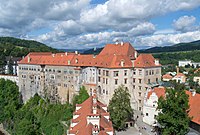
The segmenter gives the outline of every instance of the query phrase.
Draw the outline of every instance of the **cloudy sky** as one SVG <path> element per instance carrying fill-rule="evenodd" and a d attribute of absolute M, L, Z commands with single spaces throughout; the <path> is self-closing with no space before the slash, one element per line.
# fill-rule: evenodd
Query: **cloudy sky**
<path fill-rule="evenodd" d="M 0 36 L 10 36 L 39 41 L 55 48 L 72 49 L 79 48 L 77 49 L 100 47 L 108 43 L 112 43 L 117 40 L 122 40 L 125 42 L 130 42 L 137 48 L 141 48 L 157 46 L 164 46 L 171 45 L 176 43 L 200 40 L 200 0 L 0 0 Z"/>

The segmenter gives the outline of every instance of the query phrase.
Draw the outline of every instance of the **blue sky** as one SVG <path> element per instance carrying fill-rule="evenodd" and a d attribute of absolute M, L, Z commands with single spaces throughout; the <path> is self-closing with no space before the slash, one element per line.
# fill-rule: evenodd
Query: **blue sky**
<path fill-rule="evenodd" d="M 88 48 L 101 47 L 108 43 L 114 43 L 117 39 L 126 42 L 130 42 L 136 49 L 158 46 L 167 46 L 182 42 L 189 42 L 197 40 L 200 40 L 200 0 L 120 0 L 45 0 L 17 0 L 10 0 L 8 1 L 0 0 L 1 3 L 0 8 L 0 36 L 11 36 L 19 38 L 35 40 L 47 44 L 47 45 L 55 48 L 70 49 L 84 49 Z"/>

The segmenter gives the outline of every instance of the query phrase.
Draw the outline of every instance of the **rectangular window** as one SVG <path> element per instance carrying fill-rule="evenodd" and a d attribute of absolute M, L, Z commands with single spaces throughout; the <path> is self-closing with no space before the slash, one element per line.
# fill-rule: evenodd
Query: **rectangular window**
<path fill-rule="evenodd" d="M 139 70 L 139 75 L 142 75 L 142 70 Z"/>
<path fill-rule="evenodd" d="M 133 78 L 133 82 L 134 84 L 136 79 L 134 78 Z"/>
<path fill-rule="evenodd" d="M 101 78 L 99 76 L 98 78 L 98 82 L 101 82 Z"/>
<path fill-rule="evenodd" d="M 146 77 L 148 75 L 148 71 L 146 71 Z"/>
<path fill-rule="evenodd" d="M 158 83 L 158 78 L 156 78 L 156 83 Z"/>
<path fill-rule="evenodd" d="M 26 78 L 26 75 L 22 75 L 22 78 Z"/>
<path fill-rule="evenodd" d="M 124 76 L 127 76 L 127 70 L 124 70 Z"/>
<path fill-rule="evenodd" d="M 141 92 L 140 92 L 138 94 L 141 98 Z"/>
<path fill-rule="evenodd" d="M 139 86 L 139 90 L 142 90 L 142 88 L 143 87 Z"/>
<path fill-rule="evenodd" d="M 106 78 L 106 84 L 108 84 L 108 78 Z"/>
<path fill-rule="evenodd" d="M 103 78 L 103 83 L 105 83 L 105 78 Z"/>
<path fill-rule="evenodd" d="M 54 80 L 55 79 L 55 75 L 50 74 L 52 75 L 49 76 L 51 77 L 49 78 Z"/>
<path fill-rule="evenodd" d="M 109 76 L 109 71 L 106 71 L 106 76 Z"/>
<path fill-rule="evenodd" d="M 142 83 L 142 79 L 139 79 L 139 83 L 141 84 Z"/>
<path fill-rule="evenodd" d="M 148 80 L 148 84 L 152 83 L 151 82 L 149 78 Z"/>
<path fill-rule="evenodd" d="M 119 71 L 114 71 L 114 77 L 120 76 L 119 75 Z"/>
<path fill-rule="evenodd" d="M 159 74 L 159 69 L 157 69 L 156 72 L 156 74 Z"/>
<path fill-rule="evenodd" d="M 103 70 L 103 76 L 105 76 L 105 70 Z"/>
<path fill-rule="evenodd" d="M 152 70 L 152 75 L 154 75 L 154 70 Z"/>
<path fill-rule="evenodd" d="M 148 116 L 148 113 L 146 113 L 146 116 Z"/>
<path fill-rule="evenodd" d="M 101 74 L 101 70 L 99 68 L 98 73 L 100 76 Z"/>
<path fill-rule="evenodd" d="M 119 84 L 118 83 L 118 79 L 115 79 L 115 85 Z"/>
<path fill-rule="evenodd" d="M 67 84 L 64 84 L 64 87 L 67 87 Z"/>
<path fill-rule="evenodd" d="M 141 103 L 141 100 L 139 100 L 139 103 Z"/>
<path fill-rule="evenodd" d="M 127 84 L 127 78 L 124 79 L 124 84 Z"/>
<path fill-rule="evenodd" d="M 133 89 L 135 89 L 135 85 L 133 85 Z"/>

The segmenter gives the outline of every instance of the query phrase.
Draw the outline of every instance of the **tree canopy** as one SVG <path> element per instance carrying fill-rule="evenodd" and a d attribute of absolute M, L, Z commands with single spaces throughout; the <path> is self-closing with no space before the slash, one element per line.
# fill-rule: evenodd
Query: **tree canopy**
<path fill-rule="evenodd" d="M 71 105 L 67 103 L 65 104 L 55 103 L 57 104 L 51 104 L 47 101 L 43 99 L 39 96 L 37 94 L 24 104 L 22 104 L 20 98 L 21 98 L 18 87 L 17 86 L 14 82 L 8 80 L 0 79 L 0 115 L 0 123 L 4 123 L 3 124 L 7 131 L 14 135 L 38 135 L 42 134 L 49 135 L 61 135 L 65 133 L 68 127 L 64 125 L 69 125 L 70 121 L 72 117 L 73 110 Z"/>
<path fill-rule="evenodd" d="M 184 90 L 167 89 L 166 91 L 166 95 L 163 99 L 163 97 L 159 98 L 158 105 L 157 109 L 161 111 L 156 118 L 158 122 L 161 126 L 162 132 L 163 135 L 183 135 L 187 133 L 189 129 L 189 123 L 190 119 L 188 115 L 189 106 L 188 103 L 188 96 L 185 92 Z"/>
<path fill-rule="evenodd" d="M 0 112 L 0 123 L 1 123 L 5 122 L 3 123 L 7 124 L 12 120 L 14 116 L 16 111 L 20 108 L 20 94 L 18 90 L 18 86 L 16 84 L 9 80 L 1 79 L 0 80 L 0 109 L 1 107 Z"/>
<path fill-rule="evenodd" d="M 75 109 L 76 105 L 76 104 L 80 104 L 84 102 L 85 100 L 89 98 L 89 95 L 85 87 L 83 85 L 80 89 L 79 94 L 74 96 L 73 99 L 72 103 L 73 101 L 72 105 L 73 103 L 73 109 Z"/>
<path fill-rule="evenodd" d="M 111 119 L 113 123 L 113 127 L 117 130 L 124 130 L 125 128 L 125 123 L 129 120 L 131 120 L 133 115 L 133 111 L 130 104 L 130 97 L 131 97 L 127 89 L 122 85 L 115 89 L 115 90 L 112 98 L 109 103 L 108 109 L 110 113 Z"/>

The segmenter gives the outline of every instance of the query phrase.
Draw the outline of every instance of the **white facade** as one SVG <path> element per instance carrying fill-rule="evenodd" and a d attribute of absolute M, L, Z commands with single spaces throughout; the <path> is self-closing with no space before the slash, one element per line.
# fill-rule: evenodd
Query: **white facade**
<path fill-rule="evenodd" d="M 10 75 L 0 75 L 0 79 L 10 80 L 14 82 L 18 85 L 19 85 L 19 81 L 18 76 Z"/>
<path fill-rule="evenodd" d="M 192 66 L 193 65 L 195 69 L 197 66 L 200 66 L 200 62 L 193 62 L 190 60 L 182 60 L 184 61 L 179 61 L 179 67 L 186 67 L 184 66 L 188 65 Z"/>
<path fill-rule="evenodd" d="M 147 96 L 144 101 L 143 112 L 143 116 L 144 114 L 143 118 L 143 122 L 148 123 L 146 124 L 152 125 L 156 122 L 155 118 L 158 114 L 159 111 L 156 110 L 157 107 L 158 97 L 154 91 L 147 100 Z"/>
<path fill-rule="evenodd" d="M 191 63 L 193 62 L 190 60 L 182 60 L 184 61 L 179 61 L 179 67 L 185 67 L 187 65 L 193 65 Z"/>
<path fill-rule="evenodd" d="M 193 79 L 193 81 L 198 83 L 200 86 L 200 77 L 199 76 L 195 76 Z"/>

